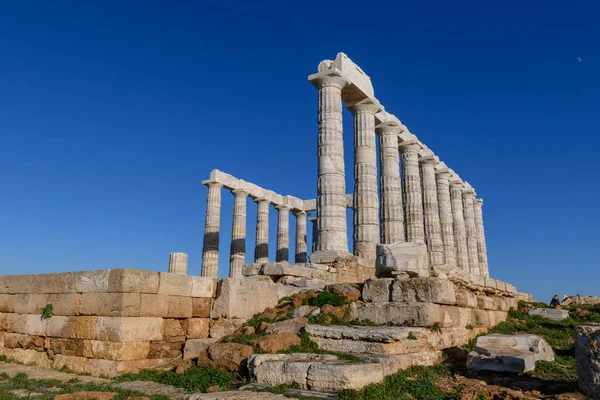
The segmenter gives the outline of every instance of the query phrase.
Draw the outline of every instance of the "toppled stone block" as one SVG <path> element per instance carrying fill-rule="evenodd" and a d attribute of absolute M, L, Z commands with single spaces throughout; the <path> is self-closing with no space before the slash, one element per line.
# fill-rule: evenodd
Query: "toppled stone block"
<path fill-rule="evenodd" d="M 299 353 L 293 354 L 253 354 L 248 360 L 248 366 L 252 380 L 258 383 L 272 385 L 274 386 L 284 384 L 296 384 L 303 389 L 308 389 L 307 381 L 308 371 L 312 364 L 317 362 L 337 360 L 337 357 L 332 355 L 326 355 Z"/>
<path fill-rule="evenodd" d="M 517 373 L 521 373 L 534 370 L 536 361 L 554 361 L 554 352 L 547 342 L 539 336 L 527 334 L 521 335 L 510 335 L 494 334 L 479 337 L 474 350 L 468 354 L 467 367 L 472 370 L 479 371 L 487 371 Z"/>
<path fill-rule="evenodd" d="M 376 269 L 376 277 L 388 277 L 399 272 L 405 272 L 412 276 L 429 277 L 427 246 L 425 244 L 413 243 L 399 243 L 395 244 L 377 244 Z"/>
<path fill-rule="evenodd" d="M 271 334 L 264 336 L 260 337 L 256 342 L 257 348 L 264 352 L 275 354 L 279 351 L 288 349 L 290 346 L 297 345 L 301 345 L 301 340 L 296 334 L 292 333 L 279 333 L 275 334 Z"/>
<path fill-rule="evenodd" d="M 569 311 L 561 309 L 543 308 L 531 308 L 528 312 L 529 315 L 537 315 L 553 320 L 559 321 L 565 319 L 569 317 Z"/>
<path fill-rule="evenodd" d="M 577 364 L 579 390 L 595 399 L 600 399 L 600 325 L 585 325 L 576 327 L 575 331 L 576 337 L 575 352 Z"/>
<path fill-rule="evenodd" d="M 447 279 L 433 278 L 414 278 L 412 279 L 396 281 L 392 287 L 392 301 L 423 302 L 429 302 L 439 304 L 452 305 L 456 304 L 456 298 L 454 284 Z"/>
<path fill-rule="evenodd" d="M 184 350 L 184 354 L 183 358 L 186 360 L 197 358 L 211 345 L 218 341 L 215 339 L 188 339 L 185 344 Z"/>
<path fill-rule="evenodd" d="M 328 392 L 335 392 L 346 389 L 359 389 L 369 384 L 381 382 L 384 378 L 383 368 L 381 364 L 375 363 L 348 363 L 340 361 L 330 361 L 328 362 L 316 363 L 312 364 L 308 371 L 307 382 L 307 386 L 312 390 Z"/>
<path fill-rule="evenodd" d="M 363 300 L 366 302 L 387 302 L 391 301 L 391 296 L 392 284 L 394 283 L 394 279 L 390 278 L 379 278 L 377 279 L 370 279 L 365 282 L 362 293 Z"/>
<path fill-rule="evenodd" d="M 308 324 L 308 319 L 302 317 L 300 318 L 296 318 L 273 323 L 266 329 L 265 333 L 290 333 L 297 334 Z"/>
<path fill-rule="evenodd" d="M 209 333 L 211 338 L 216 339 L 220 339 L 226 336 L 231 334 L 242 325 L 247 320 L 243 319 L 220 319 L 212 322 Z"/>
<path fill-rule="evenodd" d="M 442 306 L 431 303 L 416 303 L 411 305 L 399 302 L 390 302 L 386 303 L 367 303 L 359 305 L 355 303 L 350 303 L 350 316 L 352 320 L 357 320 L 360 322 L 369 322 L 378 325 L 407 326 L 430 327 L 437 323 L 440 324 L 443 318 L 443 313 Z"/>
<path fill-rule="evenodd" d="M 221 368 L 231 372 L 243 372 L 247 367 L 247 360 L 253 353 L 253 349 L 251 346 L 234 343 L 215 343 L 207 348 L 207 357 L 200 357 L 198 360 L 198 366 L 205 366 L 215 368 Z"/>

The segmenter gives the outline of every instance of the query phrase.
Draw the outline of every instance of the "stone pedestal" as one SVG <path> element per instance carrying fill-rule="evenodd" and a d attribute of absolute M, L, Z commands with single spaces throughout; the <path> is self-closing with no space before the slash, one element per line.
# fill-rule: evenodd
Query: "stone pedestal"
<path fill-rule="evenodd" d="M 398 146 L 398 134 L 402 128 L 398 126 L 383 126 L 378 128 L 380 137 L 380 156 L 381 176 L 380 180 L 381 188 L 381 243 L 386 244 L 406 242 L 404 224 L 404 215 L 402 193 L 400 177 L 400 170 Z"/>
<path fill-rule="evenodd" d="M 229 277 L 234 278 L 238 278 L 243 276 L 242 269 L 245 262 L 245 251 L 246 229 L 246 209 L 247 193 L 241 190 L 234 190 L 232 192 L 234 196 L 234 208 L 233 217 L 232 236 L 230 252 L 230 266 Z"/>
<path fill-rule="evenodd" d="M 440 217 L 438 205 L 438 198 L 434 166 L 439 162 L 434 158 L 428 158 L 421 159 L 421 168 L 423 188 L 423 198 L 424 218 L 425 236 L 430 262 L 430 266 L 438 266 L 444 264 L 444 246 L 442 241 L 440 225 Z"/>
<path fill-rule="evenodd" d="M 477 275 L 482 275 L 479 266 L 479 262 L 477 238 L 477 233 L 474 216 L 473 205 L 473 201 L 475 197 L 475 193 L 471 188 L 463 189 L 462 195 L 463 197 L 463 206 L 465 221 L 465 228 L 466 232 L 469 267 L 471 273 Z"/>
<path fill-rule="evenodd" d="M 484 276 L 489 277 L 488 261 L 486 244 L 482 213 L 483 199 L 474 199 L 474 215 L 477 234 L 478 255 L 480 272 Z"/>
<path fill-rule="evenodd" d="M 457 267 L 462 270 L 470 272 L 467 245 L 463 207 L 462 194 L 463 182 L 457 179 L 453 179 L 450 183 L 451 205 L 453 220 L 455 244 Z"/>
<path fill-rule="evenodd" d="M 402 153 L 403 190 L 405 206 L 407 241 L 413 243 L 425 243 L 424 232 L 422 192 L 418 158 L 419 145 L 411 144 L 406 145 L 400 144 L 400 149 Z"/>
<path fill-rule="evenodd" d="M 307 263 L 307 237 L 306 232 L 307 226 L 307 213 L 304 211 L 299 211 L 294 214 L 296 219 L 296 230 L 295 253 L 295 263 Z"/>
<path fill-rule="evenodd" d="M 283 262 L 281 261 L 289 262 L 289 213 L 290 209 L 286 206 L 278 206 L 274 207 L 278 210 L 278 218 L 277 237 L 276 260 L 278 262 Z"/>
<path fill-rule="evenodd" d="M 178 274 L 187 275 L 187 271 L 188 255 L 185 253 L 176 252 L 172 252 L 170 255 L 168 272 L 171 273 Z"/>
<path fill-rule="evenodd" d="M 256 243 L 255 249 L 254 262 L 260 264 L 268 262 L 268 247 L 269 225 L 269 201 L 264 199 L 256 199 L 257 207 Z"/>
<path fill-rule="evenodd" d="M 436 169 L 436 181 L 440 219 L 440 223 L 442 238 L 444 249 L 444 261 L 448 268 L 453 269 L 457 267 L 456 258 L 454 232 L 449 181 L 449 173 L 444 165 L 444 168 Z"/>
<path fill-rule="evenodd" d="M 205 226 L 203 243 L 202 264 L 201 275 L 206 277 L 218 278 L 219 243 L 221 194 L 222 184 L 214 182 L 206 182 L 208 189 Z"/>

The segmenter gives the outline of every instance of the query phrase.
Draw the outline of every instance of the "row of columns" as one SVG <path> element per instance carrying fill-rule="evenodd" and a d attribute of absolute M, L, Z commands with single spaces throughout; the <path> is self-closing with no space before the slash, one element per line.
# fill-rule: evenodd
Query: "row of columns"
<path fill-rule="evenodd" d="M 206 218 L 203 247 L 201 276 L 218 278 L 221 194 L 222 184 L 217 182 L 205 182 L 208 188 L 208 194 L 206 210 Z M 241 277 L 246 255 L 246 243 L 247 193 L 240 189 L 232 190 L 234 201 L 232 235 L 230 249 L 230 258 L 229 277 Z M 263 264 L 268 262 L 269 216 L 269 201 L 261 198 L 253 199 L 257 204 L 256 240 L 254 252 L 254 262 Z M 289 219 L 290 207 L 279 205 L 275 207 L 278 211 L 276 261 L 289 261 Z M 305 263 L 307 259 L 306 230 L 306 219 L 308 214 L 304 211 L 298 210 L 293 212 L 296 218 L 296 242 L 295 263 Z"/>

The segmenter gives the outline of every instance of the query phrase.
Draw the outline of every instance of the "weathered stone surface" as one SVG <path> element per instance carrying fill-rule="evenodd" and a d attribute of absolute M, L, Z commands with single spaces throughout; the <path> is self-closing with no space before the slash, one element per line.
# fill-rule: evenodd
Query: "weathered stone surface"
<path fill-rule="evenodd" d="M 279 333 L 275 334 L 271 334 L 261 337 L 256 341 L 256 345 L 261 351 L 274 354 L 281 350 L 285 350 L 294 345 L 300 345 L 301 341 L 297 335 L 293 333 Z"/>
<path fill-rule="evenodd" d="M 202 277 L 218 278 L 220 223 L 221 191 L 223 184 L 212 179 L 202 183 L 208 186 L 208 191 L 204 234 L 203 241 L 202 266 L 201 273 Z"/>
<path fill-rule="evenodd" d="M 330 292 L 339 296 L 346 297 L 350 301 L 357 301 L 361 296 L 361 291 L 354 285 L 346 283 L 335 283 L 337 284 L 332 284 L 325 287 L 324 289 Z"/>
<path fill-rule="evenodd" d="M 176 252 L 171 252 L 169 261 L 168 272 L 171 273 L 187 275 L 188 256 L 186 253 Z"/>
<path fill-rule="evenodd" d="M 119 361 L 99 359 L 88 359 L 85 365 L 85 372 L 93 376 L 97 376 L 111 378 L 124 373 L 136 373 L 140 371 L 167 361 L 166 359 L 156 359 L 134 360 Z"/>
<path fill-rule="evenodd" d="M 182 326 L 188 339 L 201 339 L 207 337 L 209 332 L 210 322 L 209 318 L 190 318 L 182 321 Z"/>
<path fill-rule="evenodd" d="M 184 349 L 184 354 L 183 358 L 187 360 L 189 359 L 198 358 L 202 353 L 206 351 L 206 349 L 217 341 L 216 339 L 190 339 L 186 341 Z"/>
<path fill-rule="evenodd" d="M 44 338 L 40 336 L 34 336 L 16 333 L 3 333 L 4 342 L 3 346 L 9 348 L 14 348 L 29 349 L 39 351 L 44 351 Z"/>
<path fill-rule="evenodd" d="M 381 244 L 377 245 L 376 274 L 379 277 L 385 277 L 398 272 L 406 272 L 414 276 L 426 277 L 429 276 L 427 246 L 423 243 L 397 243 L 395 244 Z"/>
<path fill-rule="evenodd" d="M 560 304 L 565 306 L 572 305 L 593 305 L 600 304 L 600 297 L 596 296 L 570 296 L 563 300 L 564 301 Z M 532 295 L 527 295 L 530 296 Z"/>
<path fill-rule="evenodd" d="M 477 300 L 477 296 L 472 292 L 462 287 L 458 287 L 455 291 L 456 299 L 456 305 L 462 307 L 473 308 L 477 308 L 478 304 Z"/>
<path fill-rule="evenodd" d="M 166 295 L 152 294 L 141 294 L 139 316 L 142 317 L 167 317 L 169 314 L 170 296 Z"/>
<path fill-rule="evenodd" d="M 561 309 L 541 308 L 533 308 L 528 311 L 528 315 L 538 315 L 550 319 L 558 321 L 565 319 L 569 317 L 569 311 Z"/>
<path fill-rule="evenodd" d="M 191 276 L 192 282 L 192 286 L 191 297 L 196 298 L 209 298 L 213 296 L 215 288 L 215 279 L 213 278 L 205 277 Z"/>
<path fill-rule="evenodd" d="M 304 317 L 311 313 L 313 311 L 319 308 L 315 306 L 301 305 L 303 306 L 300 306 L 294 310 L 294 318 L 299 318 Z"/>
<path fill-rule="evenodd" d="M 214 339 L 220 339 L 223 337 L 231 334 L 242 325 L 245 321 L 245 319 L 218 319 L 220 320 L 213 321 L 210 328 L 210 337 Z"/>
<path fill-rule="evenodd" d="M 297 334 L 308 324 L 308 319 L 302 317 L 300 318 L 296 318 L 273 323 L 266 329 L 266 333 L 273 334 L 286 333 L 290 333 Z"/>
<path fill-rule="evenodd" d="M 205 365 L 217 368 L 222 368 L 232 372 L 239 372 L 244 370 L 247 366 L 247 358 L 252 355 L 253 351 L 252 347 L 250 346 L 234 343 L 216 343 L 208 347 L 207 352 L 208 360 L 198 358 L 198 365 Z"/>
<path fill-rule="evenodd" d="M 185 340 L 185 331 L 182 325 L 183 321 L 176 319 L 164 319 L 164 338 L 168 341 L 181 341 Z"/>
<path fill-rule="evenodd" d="M 11 294 L 0 294 L 0 313 L 14 313 L 14 305 L 16 296 Z"/>
<path fill-rule="evenodd" d="M 262 274 L 266 275 L 277 276 L 283 276 L 285 275 L 301 277 L 305 277 L 309 278 L 312 277 L 312 271 L 311 269 L 286 262 L 270 262 L 263 265 L 262 270 Z"/>
<path fill-rule="evenodd" d="M 395 282 L 392 287 L 392 301 L 423 302 L 430 302 L 440 304 L 452 305 L 456 304 L 456 298 L 454 286 L 449 280 L 437 278 L 415 278 L 406 280 L 399 280 Z"/>
<path fill-rule="evenodd" d="M 141 295 L 137 293 L 82 293 L 81 298 L 80 315 L 90 315 L 116 317 L 137 317 L 140 313 L 140 305 Z"/>
<path fill-rule="evenodd" d="M 60 370 L 64 367 L 68 368 L 72 371 L 79 374 L 84 373 L 85 369 L 85 364 L 87 360 L 85 357 L 66 356 L 61 354 L 55 354 L 52 366 L 52 368 Z"/>
<path fill-rule="evenodd" d="M 192 317 L 192 298 L 183 296 L 169 296 L 168 302 L 169 300 L 168 312 L 167 316 L 170 318 L 188 318 Z"/>
<path fill-rule="evenodd" d="M 388 302 L 390 303 L 367 303 L 359 305 L 352 303 L 350 306 L 350 314 L 352 319 L 362 322 L 371 322 L 377 325 L 410 326 L 428 327 L 440 322 L 443 318 L 443 313 L 440 305 L 429 303 L 416 303 L 413 305 L 402 303 Z"/>
<path fill-rule="evenodd" d="M 365 302 L 387 302 L 391 301 L 391 295 L 392 285 L 395 281 L 391 278 L 380 278 L 376 279 L 370 279 L 365 282 L 362 292 L 362 297 Z"/>
<path fill-rule="evenodd" d="M 210 316 L 211 298 L 203 297 L 196 298 L 192 298 L 192 317 L 198 317 L 207 318 Z"/>
<path fill-rule="evenodd" d="M 92 340 L 83 340 L 83 356 L 87 358 L 114 360 L 137 360 L 147 358 L 150 347 L 150 343 L 146 341 L 142 342 L 112 342 Z"/>
<path fill-rule="evenodd" d="M 96 339 L 105 341 L 124 342 L 154 340 L 162 340 L 163 336 L 163 318 L 141 317 L 97 317 L 96 332 Z"/>
<path fill-rule="evenodd" d="M 3 355 L 17 362 L 27 365 L 34 365 L 42 367 L 50 368 L 52 366 L 52 362 L 47 356 L 46 352 L 39 352 L 35 350 L 26 350 L 18 348 L 13 349 L 7 348 L 0 348 L 0 355 Z"/>
<path fill-rule="evenodd" d="M 193 283 L 192 278 L 186 275 L 170 273 L 160 272 L 159 275 L 159 281 L 158 294 L 170 295 L 175 296 L 191 296 Z"/>
<path fill-rule="evenodd" d="M 314 362 L 338 360 L 336 356 L 326 355 L 296 353 L 294 354 L 253 354 L 248 360 L 248 366 L 252 379 L 258 383 L 271 385 L 290 384 L 296 384 L 303 389 L 308 389 L 307 382 L 308 370 Z"/>
<path fill-rule="evenodd" d="M 133 269 L 112 269 L 109 273 L 108 284 L 109 292 L 118 293 L 149 293 L 154 294 L 158 293 L 159 283 L 159 273 L 154 271 L 139 270 Z"/>
<path fill-rule="evenodd" d="M 333 392 L 339 391 L 345 389 L 359 389 L 369 384 L 374 383 L 381 382 L 384 377 L 382 364 L 374 364 L 348 363 L 337 361 L 331 361 L 329 362 L 315 363 L 309 368 L 307 378 L 307 385 L 311 390 Z"/>
<path fill-rule="evenodd" d="M 76 291 L 80 293 L 105 293 L 109 291 L 109 277 L 110 269 L 101 270 L 85 271 L 76 272 Z"/>
<path fill-rule="evenodd" d="M 538 336 L 526 334 L 522 335 L 511 335 L 494 334 L 478 337 L 474 351 L 470 352 L 468 358 L 467 365 L 469 369 L 480 371 L 490 371 L 501 372 L 520 373 L 531 371 L 535 368 L 535 362 L 540 360 L 547 361 L 554 361 L 554 354 L 552 349 L 544 339 Z"/>
<path fill-rule="evenodd" d="M 576 337 L 575 352 L 577 363 L 578 380 L 579 388 L 582 392 L 590 396 L 595 399 L 600 399 L 600 326 L 595 326 L 588 325 L 576 327 L 575 331 Z"/>

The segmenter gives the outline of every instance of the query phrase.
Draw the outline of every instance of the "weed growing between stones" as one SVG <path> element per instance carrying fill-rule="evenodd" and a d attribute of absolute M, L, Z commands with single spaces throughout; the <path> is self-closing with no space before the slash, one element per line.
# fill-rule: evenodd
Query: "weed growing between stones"
<path fill-rule="evenodd" d="M 344 360 L 349 362 L 353 362 L 357 363 L 362 362 L 362 359 L 358 357 L 351 354 L 338 352 L 329 351 L 323 350 L 318 347 L 317 343 L 311 340 L 309 334 L 306 332 L 302 332 L 298 335 L 301 340 L 301 345 L 294 345 L 285 350 L 277 352 L 282 354 L 303 353 L 324 354 L 333 355 L 337 356 L 339 359 Z"/>
<path fill-rule="evenodd" d="M 410 332 L 409 333 L 407 337 L 407 339 L 412 340 L 417 340 L 417 338 L 412 331 Z"/>
<path fill-rule="evenodd" d="M 337 295 L 327 291 L 322 291 L 324 292 L 319 293 L 316 297 L 308 299 L 308 305 L 314 306 L 321 307 L 325 305 L 338 306 L 344 305 L 348 303 L 348 299 L 346 297 Z"/>
<path fill-rule="evenodd" d="M 41 315 L 41 318 L 42 320 L 51 318 L 53 315 L 53 305 L 49 303 L 43 308 Z"/>

